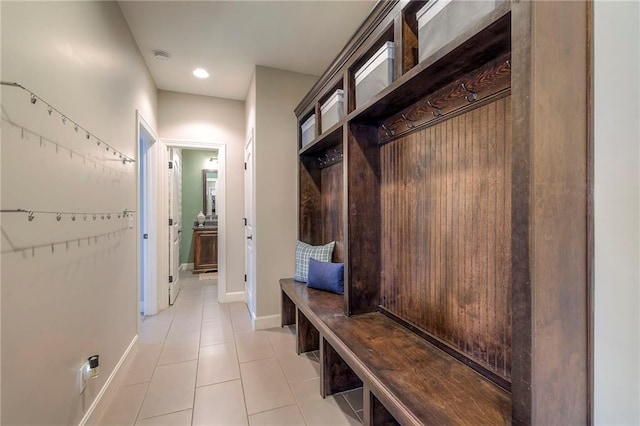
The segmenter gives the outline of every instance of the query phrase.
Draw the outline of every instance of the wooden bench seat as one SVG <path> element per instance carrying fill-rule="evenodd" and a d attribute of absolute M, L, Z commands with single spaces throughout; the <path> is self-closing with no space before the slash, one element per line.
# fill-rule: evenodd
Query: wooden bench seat
<path fill-rule="evenodd" d="M 401 424 L 509 424 L 511 420 L 511 401 L 510 394 L 391 319 L 380 313 L 372 313 L 350 317 L 344 316 L 344 300 L 342 296 L 312 289 L 292 279 L 280 280 L 283 297 L 283 325 L 296 323 L 297 328 L 298 352 L 319 348 L 321 352 L 321 392 L 324 396 L 358 386 L 361 380 L 364 390 L 364 424 L 377 424 L 397 421 Z M 349 372 L 341 365 L 343 361 L 348 367 Z"/>

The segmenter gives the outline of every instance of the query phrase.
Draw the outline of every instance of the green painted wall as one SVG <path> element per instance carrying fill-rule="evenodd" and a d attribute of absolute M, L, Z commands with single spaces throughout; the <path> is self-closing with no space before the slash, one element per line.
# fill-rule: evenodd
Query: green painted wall
<path fill-rule="evenodd" d="M 193 244 L 192 240 L 193 234 L 192 228 L 196 219 L 197 214 L 202 210 L 203 204 L 203 193 L 202 170 L 211 168 L 210 158 L 215 155 L 215 151 L 203 151 L 182 149 L 182 228 L 180 252 L 180 263 L 194 263 L 194 257 Z"/>

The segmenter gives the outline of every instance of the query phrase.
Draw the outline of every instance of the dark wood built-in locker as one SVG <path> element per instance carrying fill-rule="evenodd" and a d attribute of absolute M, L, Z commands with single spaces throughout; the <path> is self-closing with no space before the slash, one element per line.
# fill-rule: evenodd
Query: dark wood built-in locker
<path fill-rule="evenodd" d="M 330 361 L 342 366 L 323 378 L 323 392 L 350 386 L 362 379 L 365 389 L 365 423 L 479 422 L 483 412 L 498 422 L 521 424 L 585 424 L 591 422 L 590 353 L 590 224 L 591 206 L 590 163 L 591 4 L 587 2 L 497 2 L 495 8 L 427 58 L 420 62 L 417 11 L 427 2 L 402 0 L 380 2 L 295 111 L 300 124 L 313 113 L 317 114 L 317 137 L 306 146 L 299 145 L 299 239 L 313 245 L 337 241 L 333 262 L 345 262 L 344 317 L 323 308 L 322 293 L 309 293 L 283 280 L 283 312 L 290 323 L 292 310 L 305 303 L 304 329 L 317 328 L 325 371 Z M 355 72 L 383 45 L 390 41 L 395 43 L 395 77 L 389 86 L 356 108 Z M 319 107 L 338 87 L 345 90 L 345 117 L 323 134 Z M 437 358 L 440 368 L 431 382 L 420 373 L 402 375 L 403 389 L 390 384 L 388 360 L 407 360 L 401 371 L 428 371 Z M 480 375 L 478 381 L 447 376 L 448 360 L 457 360 Z M 447 398 L 454 386 L 464 387 L 475 408 L 463 408 Z M 416 336 L 446 358 L 434 357 L 412 339 Z M 360 335 L 368 345 L 366 350 L 349 347 Z M 410 350 L 408 354 L 383 355 L 384 350 Z M 411 333 L 411 345 L 406 338 L 398 324 Z M 384 348 L 384 341 L 394 342 L 394 348 Z"/>

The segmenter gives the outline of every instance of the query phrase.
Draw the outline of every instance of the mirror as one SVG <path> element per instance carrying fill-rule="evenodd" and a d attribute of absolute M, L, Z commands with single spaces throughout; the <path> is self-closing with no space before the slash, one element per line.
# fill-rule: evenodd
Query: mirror
<path fill-rule="evenodd" d="M 202 169 L 203 183 L 203 212 L 207 218 L 214 218 L 217 216 L 216 205 L 216 190 L 218 178 L 218 171 L 211 169 Z"/>

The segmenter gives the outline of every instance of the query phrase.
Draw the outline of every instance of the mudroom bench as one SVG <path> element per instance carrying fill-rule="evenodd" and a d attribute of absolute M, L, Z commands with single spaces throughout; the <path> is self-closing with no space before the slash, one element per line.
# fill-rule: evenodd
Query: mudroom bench
<path fill-rule="evenodd" d="M 282 294 L 282 325 L 296 325 L 296 347 L 298 353 L 319 350 L 321 369 L 320 392 L 323 397 L 363 386 L 364 425 L 390 424 L 414 425 L 429 424 L 485 424 L 498 425 L 511 423 L 511 398 L 509 393 L 385 315 L 377 312 L 348 317 L 344 315 L 344 300 L 342 296 L 312 289 L 292 279 L 281 279 L 280 283 Z"/>

